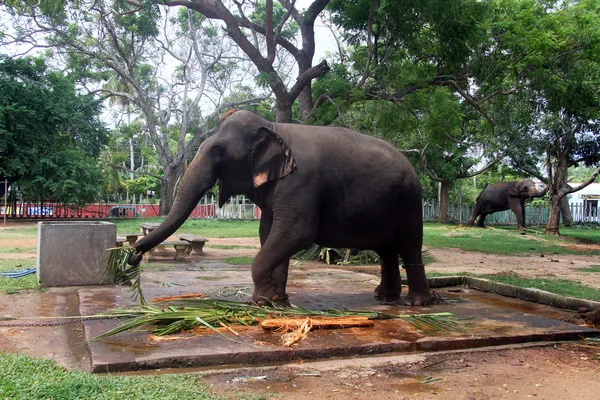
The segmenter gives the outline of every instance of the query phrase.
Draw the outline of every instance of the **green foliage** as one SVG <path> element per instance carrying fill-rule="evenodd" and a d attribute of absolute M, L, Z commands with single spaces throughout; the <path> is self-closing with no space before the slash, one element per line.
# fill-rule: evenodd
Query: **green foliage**
<path fill-rule="evenodd" d="M 93 97 L 78 94 L 72 77 L 61 72 L 49 70 L 43 59 L 26 57 L 18 59 L 0 58 L 0 140 L 0 178 L 11 178 L 19 180 L 21 190 L 32 199 L 43 199 L 72 204 L 83 204 L 95 200 L 99 191 L 98 174 L 98 157 L 102 148 L 107 142 L 107 132 L 99 119 L 100 105 Z"/>
<path fill-rule="evenodd" d="M 0 395 L 4 398 L 28 400 L 57 399 L 69 400 L 84 399 L 94 400 L 107 399 L 128 399 L 167 400 L 184 399 L 215 400 L 220 398 L 209 393 L 206 386 L 197 375 L 171 374 L 144 376 L 128 376 L 93 374 L 81 371 L 69 371 L 62 367 L 57 366 L 54 361 L 43 359 L 37 359 L 22 355 L 12 354 L 0 354 Z"/>
<path fill-rule="evenodd" d="M 424 331 L 431 332 L 447 331 L 454 332 L 462 332 L 466 328 L 449 312 L 429 314 L 399 315 L 371 311 L 331 310 L 322 311 L 318 310 L 311 310 L 299 307 L 264 307 L 251 304 L 225 300 L 205 299 L 176 300 L 176 305 L 170 305 L 162 309 L 147 305 L 135 309 L 117 310 L 112 313 L 116 316 L 130 318 L 130 319 L 106 333 L 94 338 L 94 340 L 111 336 L 125 331 L 147 329 L 158 336 L 170 335 L 197 327 L 202 327 L 221 333 L 216 327 L 236 324 L 245 326 L 254 325 L 267 318 L 288 318 L 325 317 L 330 318 L 341 317 L 362 316 L 373 320 L 380 319 L 401 319 Z"/>
<path fill-rule="evenodd" d="M 258 25 L 265 26 L 266 20 L 266 4 L 265 0 L 259 0 L 254 2 L 252 11 L 249 17 L 250 20 Z M 281 37 L 289 40 L 294 38 L 299 31 L 299 27 L 296 21 L 292 18 L 288 18 L 288 20 L 285 24 L 279 35 Z M 283 17 L 287 14 L 287 10 L 278 2 L 273 2 L 273 26 L 276 28 L 280 23 Z"/>

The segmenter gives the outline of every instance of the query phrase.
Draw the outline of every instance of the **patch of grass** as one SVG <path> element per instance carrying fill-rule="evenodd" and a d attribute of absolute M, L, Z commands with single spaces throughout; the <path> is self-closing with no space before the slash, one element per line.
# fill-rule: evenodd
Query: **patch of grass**
<path fill-rule="evenodd" d="M 17 247 L 0 247 L 0 253 L 7 254 L 31 253 L 36 251 L 36 248 L 34 247 L 23 248 Z"/>
<path fill-rule="evenodd" d="M 592 266 L 585 268 L 575 268 L 574 270 L 579 272 L 590 273 L 600 273 L 600 265 L 592 265 Z"/>
<path fill-rule="evenodd" d="M 258 237 L 259 220 L 221 220 L 213 219 L 193 220 L 189 219 L 178 229 L 177 233 L 188 233 L 210 238 L 253 237 Z M 140 230 L 139 223 L 161 223 L 165 218 L 150 218 L 148 219 L 116 220 L 110 222 L 116 223 L 118 234 L 133 232 L 137 232 Z"/>
<path fill-rule="evenodd" d="M 512 276 L 488 275 L 481 276 L 492 281 L 518 286 L 525 288 L 535 288 L 560 295 L 596 301 L 600 301 L 600 291 L 586 285 L 571 280 L 552 278 L 528 278 Z"/>
<path fill-rule="evenodd" d="M 258 248 L 254 246 L 234 245 L 218 245 L 216 244 L 212 245 L 208 244 L 204 247 L 211 248 L 228 250 L 237 249 L 251 249 L 258 250 Z"/>
<path fill-rule="evenodd" d="M 566 236 L 572 238 L 583 240 L 589 242 L 589 241 L 596 242 L 600 243 L 600 229 L 582 229 L 567 227 L 562 227 L 561 225 L 560 230 L 561 235 Z"/>
<path fill-rule="evenodd" d="M 13 294 L 25 289 L 38 289 L 39 285 L 37 279 L 36 274 L 32 274 L 19 278 L 0 277 L 0 292 L 3 292 L 7 294 Z M 7 271 L 15 271 L 22 270 L 36 266 L 36 260 L 32 259 L 18 260 L 9 259 L 1 260 L 0 258 L 0 271 L 6 272 Z M 0 398 L 2 394 L 0 391 Z"/>
<path fill-rule="evenodd" d="M 474 227 L 462 227 L 433 223 L 424 223 L 424 244 L 429 247 L 436 248 L 457 248 L 467 251 L 476 251 L 485 253 L 514 255 L 515 254 L 600 254 L 598 251 L 582 252 L 569 249 L 563 245 L 573 243 L 569 238 L 543 235 L 543 227 L 538 231 L 529 228 L 526 235 L 520 235 L 515 226 L 478 228 Z M 577 234 L 579 239 L 595 240 L 597 231 L 591 230 L 571 230 Z M 571 231 L 565 229 L 564 234 L 569 235 Z"/>
<path fill-rule="evenodd" d="M 476 276 L 476 274 L 469 272 L 459 272 L 451 273 L 453 272 L 448 273 L 442 272 L 427 272 L 426 275 L 428 277 L 436 277 L 457 276 Z"/>
<path fill-rule="evenodd" d="M 38 225 L 34 223 L 30 225 L 26 225 L 13 227 L 5 228 L 0 229 L 0 238 L 5 239 L 12 238 L 10 239 L 27 238 L 37 238 Z"/>
<path fill-rule="evenodd" d="M 240 256 L 242 257 L 230 257 L 222 259 L 221 261 L 228 264 L 237 265 L 251 265 L 254 260 L 253 258 L 244 256 Z"/>
<path fill-rule="evenodd" d="M 182 374 L 145 376 L 134 376 L 102 375 L 92 374 L 80 371 L 69 371 L 56 365 L 54 361 L 32 358 L 27 356 L 11 354 L 0 354 L 0 397 L 14 399 L 58 399 L 67 400 L 74 399 L 146 399 L 150 400 L 185 399 L 199 399 L 214 400 L 223 398 L 208 393 L 207 387 L 198 376 Z"/>

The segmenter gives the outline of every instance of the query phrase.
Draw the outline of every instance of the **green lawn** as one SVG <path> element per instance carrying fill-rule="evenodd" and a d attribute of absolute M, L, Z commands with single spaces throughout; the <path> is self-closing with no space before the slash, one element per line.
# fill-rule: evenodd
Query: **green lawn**
<path fill-rule="evenodd" d="M 9 294 L 15 293 L 21 290 L 28 289 L 37 289 L 39 286 L 37 280 L 36 274 L 31 274 L 24 277 L 14 279 L 0 276 L 0 291 Z M 22 270 L 36 266 L 36 259 L 0 259 L 0 271 L 15 271 Z"/>
<path fill-rule="evenodd" d="M 259 220 L 219 220 L 215 219 L 193 220 L 189 219 L 178 230 L 179 233 L 188 233 L 210 238 L 254 237 L 258 237 Z M 150 218 L 152 219 L 120 220 L 109 221 L 117 224 L 117 234 L 136 232 L 140 230 L 139 224 L 145 222 L 161 222 L 164 218 Z"/>
<path fill-rule="evenodd" d="M 428 272 L 427 275 L 430 278 L 434 277 L 453 276 L 466 276 L 484 278 L 496 282 L 504 283 L 525 288 L 534 288 L 565 296 L 596 301 L 600 301 L 600 291 L 596 289 L 580 283 L 570 280 L 554 278 L 528 278 L 517 276 L 491 275 L 465 272 L 454 273 Z"/>
<path fill-rule="evenodd" d="M 33 358 L 21 355 L 5 354 L 0 354 L 0 399 L 21 399 L 26 400 L 41 399 L 59 399 L 63 400 L 78 399 L 145 399 L 149 400 L 212 399 L 224 399 L 207 393 L 207 387 L 198 376 L 182 374 L 177 374 L 146 376 L 128 376 L 92 374 L 80 371 L 69 371 L 56 365 L 53 361 Z"/>
<path fill-rule="evenodd" d="M 475 251 L 493 254 L 594 254 L 600 254 L 600 252 L 580 252 L 569 249 L 563 246 L 570 243 L 575 243 L 575 239 L 581 239 L 600 242 L 599 230 L 588 230 L 561 228 L 562 237 L 543 235 L 543 227 L 538 231 L 531 229 L 527 229 L 527 235 L 520 235 L 515 226 L 488 227 L 484 228 L 470 227 L 462 227 L 428 222 L 424 224 L 424 243 L 427 247 L 436 248 L 457 248 L 468 251 Z"/>

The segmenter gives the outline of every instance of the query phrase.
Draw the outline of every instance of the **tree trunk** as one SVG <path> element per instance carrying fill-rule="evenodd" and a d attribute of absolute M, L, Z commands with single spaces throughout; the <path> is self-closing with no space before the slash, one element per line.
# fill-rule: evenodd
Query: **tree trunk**
<path fill-rule="evenodd" d="M 554 162 L 553 173 L 549 173 L 549 177 L 553 177 L 548 182 L 550 194 L 551 194 L 549 210 L 549 216 L 545 234 L 560 235 L 559 229 L 561 209 L 561 200 L 567 196 L 561 195 L 561 189 L 567 187 L 568 163 L 567 154 L 564 152 L 557 151 Z M 550 162 L 549 152 L 546 160 L 547 164 L 551 163 Z M 553 171 L 549 164 L 547 167 L 549 171 Z"/>
<path fill-rule="evenodd" d="M 175 197 L 175 191 L 177 182 L 183 171 L 183 162 L 179 165 L 170 165 L 163 169 L 164 173 L 160 187 L 161 191 L 159 209 L 159 215 L 164 216 L 169 213 L 173 205 Z"/>
<path fill-rule="evenodd" d="M 277 99 L 277 103 L 276 122 L 281 123 L 290 123 L 292 120 L 292 104 L 288 101 Z"/>
<path fill-rule="evenodd" d="M 551 196 L 549 208 L 549 217 L 546 229 L 544 234 L 560 235 L 559 228 L 560 219 L 561 203 L 561 199 L 559 199 L 559 195 L 555 194 Z"/>
<path fill-rule="evenodd" d="M 569 206 L 568 199 L 566 195 L 565 197 L 563 197 L 560 203 L 560 211 L 562 215 L 563 225 L 567 227 L 572 225 L 573 221 L 571 210 Z"/>
<path fill-rule="evenodd" d="M 448 222 L 448 198 L 450 182 L 445 180 L 440 182 L 439 208 L 438 222 L 444 223 Z"/>

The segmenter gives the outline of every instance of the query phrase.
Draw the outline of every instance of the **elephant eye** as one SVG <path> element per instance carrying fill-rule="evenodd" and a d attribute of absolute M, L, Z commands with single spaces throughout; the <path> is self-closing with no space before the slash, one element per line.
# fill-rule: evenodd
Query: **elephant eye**
<path fill-rule="evenodd" d="M 219 156 L 219 157 L 223 155 L 224 153 L 224 149 L 219 146 L 214 146 L 211 151 L 215 156 Z"/>

